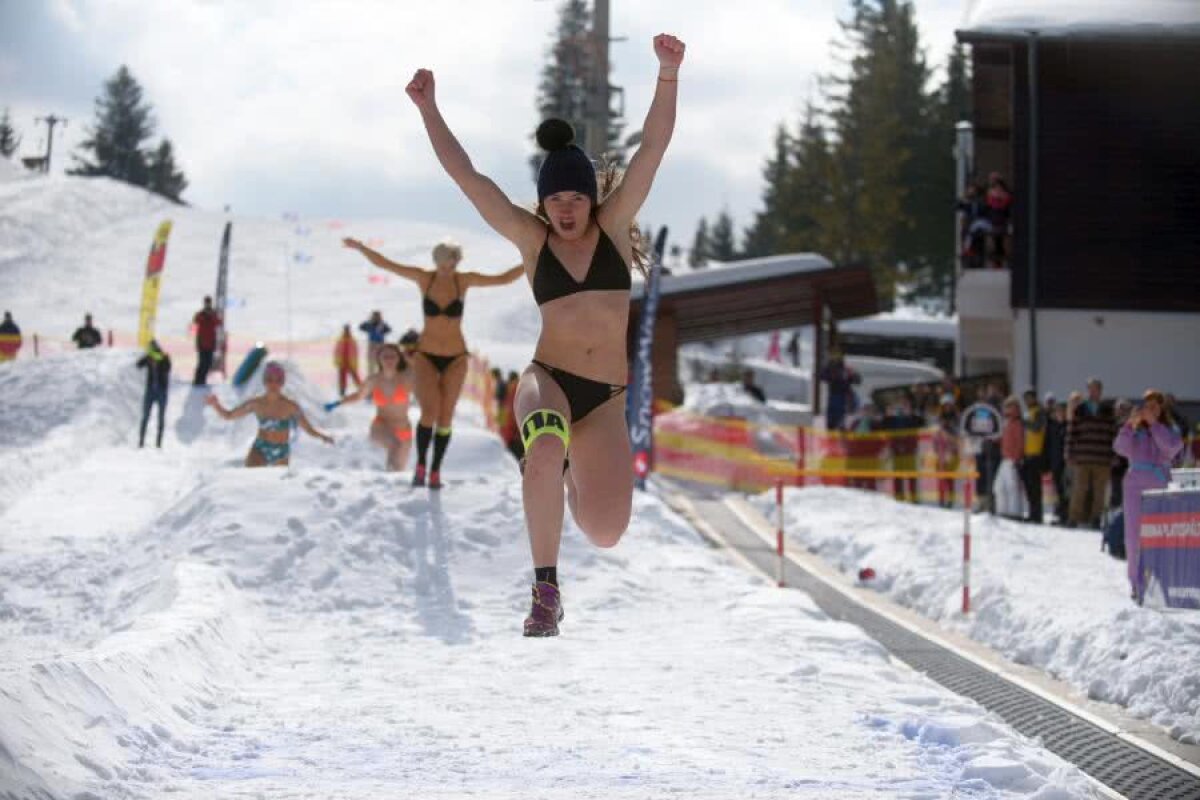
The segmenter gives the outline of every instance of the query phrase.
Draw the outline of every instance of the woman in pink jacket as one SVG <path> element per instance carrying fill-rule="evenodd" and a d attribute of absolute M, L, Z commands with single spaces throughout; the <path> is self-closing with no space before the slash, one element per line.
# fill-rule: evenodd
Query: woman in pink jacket
<path fill-rule="evenodd" d="M 1119 431 L 1113 443 L 1114 451 L 1129 461 L 1129 467 L 1123 479 L 1124 536 L 1126 548 L 1128 574 L 1133 599 L 1139 599 L 1145 589 L 1140 567 L 1140 535 L 1141 495 L 1144 490 L 1164 488 L 1168 485 L 1172 460 L 1182 447 L 1182 441 L 1178 433 L 1166 423 L 1163 393 L 1150 388 L 1144 393 L 1142 405 L 1134 410 Z"/>

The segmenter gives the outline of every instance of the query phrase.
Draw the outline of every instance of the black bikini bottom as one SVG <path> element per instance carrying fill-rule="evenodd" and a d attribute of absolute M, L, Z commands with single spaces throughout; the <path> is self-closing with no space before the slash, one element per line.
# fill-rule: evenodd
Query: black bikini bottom
<path fill-rule="evenodd" d="M 467 355 L 465 352 L 450 356 L 438 355 L 432 354 L 422 351 L 417 351 L 422 355 L 431 363 L 439 374 L 443 373 L 458 359 Z"/>
<path fill-rule="evenodd" d="M 579 422 L 603 403 L 623 393 L 627 387 L 622 385 L 614 385 L 582 377 L 575 374 L 546 364 L 535 359 L 533 363 L 546 371 L 562 390 L 569 404 L 572 423 Z"/>

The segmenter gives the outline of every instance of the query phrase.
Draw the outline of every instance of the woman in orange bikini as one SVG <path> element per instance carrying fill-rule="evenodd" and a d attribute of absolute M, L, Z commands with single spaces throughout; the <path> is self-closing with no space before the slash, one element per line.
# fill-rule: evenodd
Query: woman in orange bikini
<path fill-rule="evenodd" d="M 385 342 L 377 351 L 377 371 L 365 380 L 358 389 L 330 407 L 346 403 L 356 402 L 364 397 L 370 398 L 377 410 L 369 435 L 371 442 L 387 450 L 386 470 L 399 472 L 405 468 L 413 439 L 412 427 L 409 418 L 409 402 L 413 381 L 413 371 L 397 345 Z"/>
<path fill-rule="evenodd" d="M 347 248 L 358 251 L 374 265 L 416 283 L 423 293 L 424 326 L 413 367 L 416 377 L 416 394 L 420 409 L 420 421 L 417 428 L 417 463 L 413 477 L 413 485 L 441 489 L 440 466 L 450 439 L 453 415 L 467 372 L 467 349 L 461 326 L 466 291 L 470 288 L 502 285 L 516 281 L 523 273 L 523 266 L 518 266 L 499 275 L 456 272 L 462 257 L 462 248 L 451 242 L 440 243 L 432 250 L 435 269 L 431 270 L 395 263 L 351 237 L 342 241 Z M 434 453 L 427 477 L 426 456 L 432 439 Z"/>
<path fill-rule="evenodd" d="M 628 376 L 627 335 L 632 264 L 641 262 L 632 225 L 649 191 L 674 130 L 679 70 L 686 47 L 676 37 L 661 33 L 652 42 L 659 66 L 654 97 L 642 128 L 642 139 L 619 184 L 612 188 L 599 181 L 590 157 L 573 143 L 573 129 L 563 120 L 547 120 L 538 127 L 537 141 L 547 153 L 538 175 L 536 214 L 513 203 L 491 179 L 479 172 L 444 120 L 436 102 L 434 76 L 429 70 L 419 69 L 405 90 L 418 109 L 438 161 L 484 219 L 496 231 L 518 247 L 541 315 L 542 327 L 533 360 L 520 379 L 514 406 L 524 445 L 523 502 L 535 571 L 531 612 L 524 622 L 524 636 L 557 636 L 562 610 L 556 568 L 564 518 L 564 502 L 581 529 L 596 546 L 612 547 L 621 539 L 630 519 L 633 488 L 632 458 L 621 396 Z"/>

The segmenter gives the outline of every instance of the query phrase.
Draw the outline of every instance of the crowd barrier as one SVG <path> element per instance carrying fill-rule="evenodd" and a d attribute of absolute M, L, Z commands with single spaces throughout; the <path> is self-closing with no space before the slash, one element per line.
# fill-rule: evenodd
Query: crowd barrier
<path fill-rule="evenodd" d="M 973 459 L 960 457 L 957 439 L 942 435 L 934 428 L 864 433 L 831 432 L 815 428 L 755 423 L 746 420 L 714 418 L 680 409 L 655 417 L 654 470 L 663 475 L 736 491 L 759 492 L 781 483 L 794 486 L 833 485 L 879 490 L 917 502 L 962 505 L 962 481 L 974 473 Z M 1053 486 L 1047 477 L 1044 499 L 1048 508 L 1055 502 Z"/>

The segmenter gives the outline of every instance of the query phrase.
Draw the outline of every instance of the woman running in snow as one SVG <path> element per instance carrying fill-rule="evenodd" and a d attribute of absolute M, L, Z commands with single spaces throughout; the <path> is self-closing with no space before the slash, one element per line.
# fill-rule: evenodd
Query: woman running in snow
<path fill-rule="evenodd" d="M 537 140 L 547 153 L 538 176 L 536 214 L 515 205 L 490 179 L 478 172 L 444 120 L 436 104 L 434 77 L 429 70 L 419 69 L 406 90 L 418 108 L 439 162 L 489 225 L 519 248 L 543 322 L 533 361 L 521 377 L 514 406 L 525 448 L 523 484 L 524 507 L 535 570 L 531 612 L 524 622 L 525 636 L 555 636 L 563 614 L 556 572 L 564 513 L 564 492 L 574 520 L 596 546 L 613 547 L 628 526 L 632 501 L 632 459 L 621 394 L 625 391 L 628 371 L 626 348 L 631 263 L 642 264 L 632 223 L 649 191 L 674 129 L 678 75 L 685 45 L 673 36 L 661 34 L 652 43 L 660 65 L 655 94 L 644 124 L 642 140 L 618 186 L 600 188 L 591 160 L 573 141 L 573 129 L 562 120 L 547 120 L 538 127 Z"/>
<path fill-rule="evenodd" d="M 263 375 L 265 392 L 230 410 L 224 408 L 214 395 L 209 395 L 205 402 L 215 410 L 224 420 L 235 420 L 254 412 L 259 422 L 259 432 L 245 459 L 245 467 L 284 466 L 289 465 L 290 449 L 290 435 L 293 425 L 299 426 L 304 432 L 329 444 L 333 443 L 333 438 L 313 428 L 298 405 L 282 393 L 286 375 L 281 364 L 272 360 L 265 365 Z"/>
<path fill-rule="evenodd" d="M 346 396 L 335 405 L 354 402 L 366 396 L 376 405 L 377 413 L 370 427 L 369 440 L 387 451 L 386 468 L 390 471 L 399 471 L 404 469 L 412 445 L 413 435 L 409 414 L 409 401 L 413 383 L 413 371 L 397 345 L 385 342 L 377 352 L 377 370 L 354 392 Z"/>
<path fill-rule="evenodd" d="M 442 242 L 433 249 L 434 270 L 428 270 L 393 262 L 355 239 L 346 237 L 342 242 L 347 248 L 358 251 L 374 265 L 416 283 L 423 293 L 424 326 L 414 364 L 417 398 L 420 408 L 420 419 L 417 429 L 417 465 L 414 471 L 413 485 L 441 489 L 440 466 L 450 439 L 453 415 L 468 369 L 467 350 L 461 327 L 466 292 L 469 288 L 504 285 L 516 281 L 524 271 L 520 265 L 499 275 L 456 272 L 462 257 L 462 248 L 453 242 Z M 426 475 L 427 452 L 432 439 L 433 445 L 433 460 Z"/>

